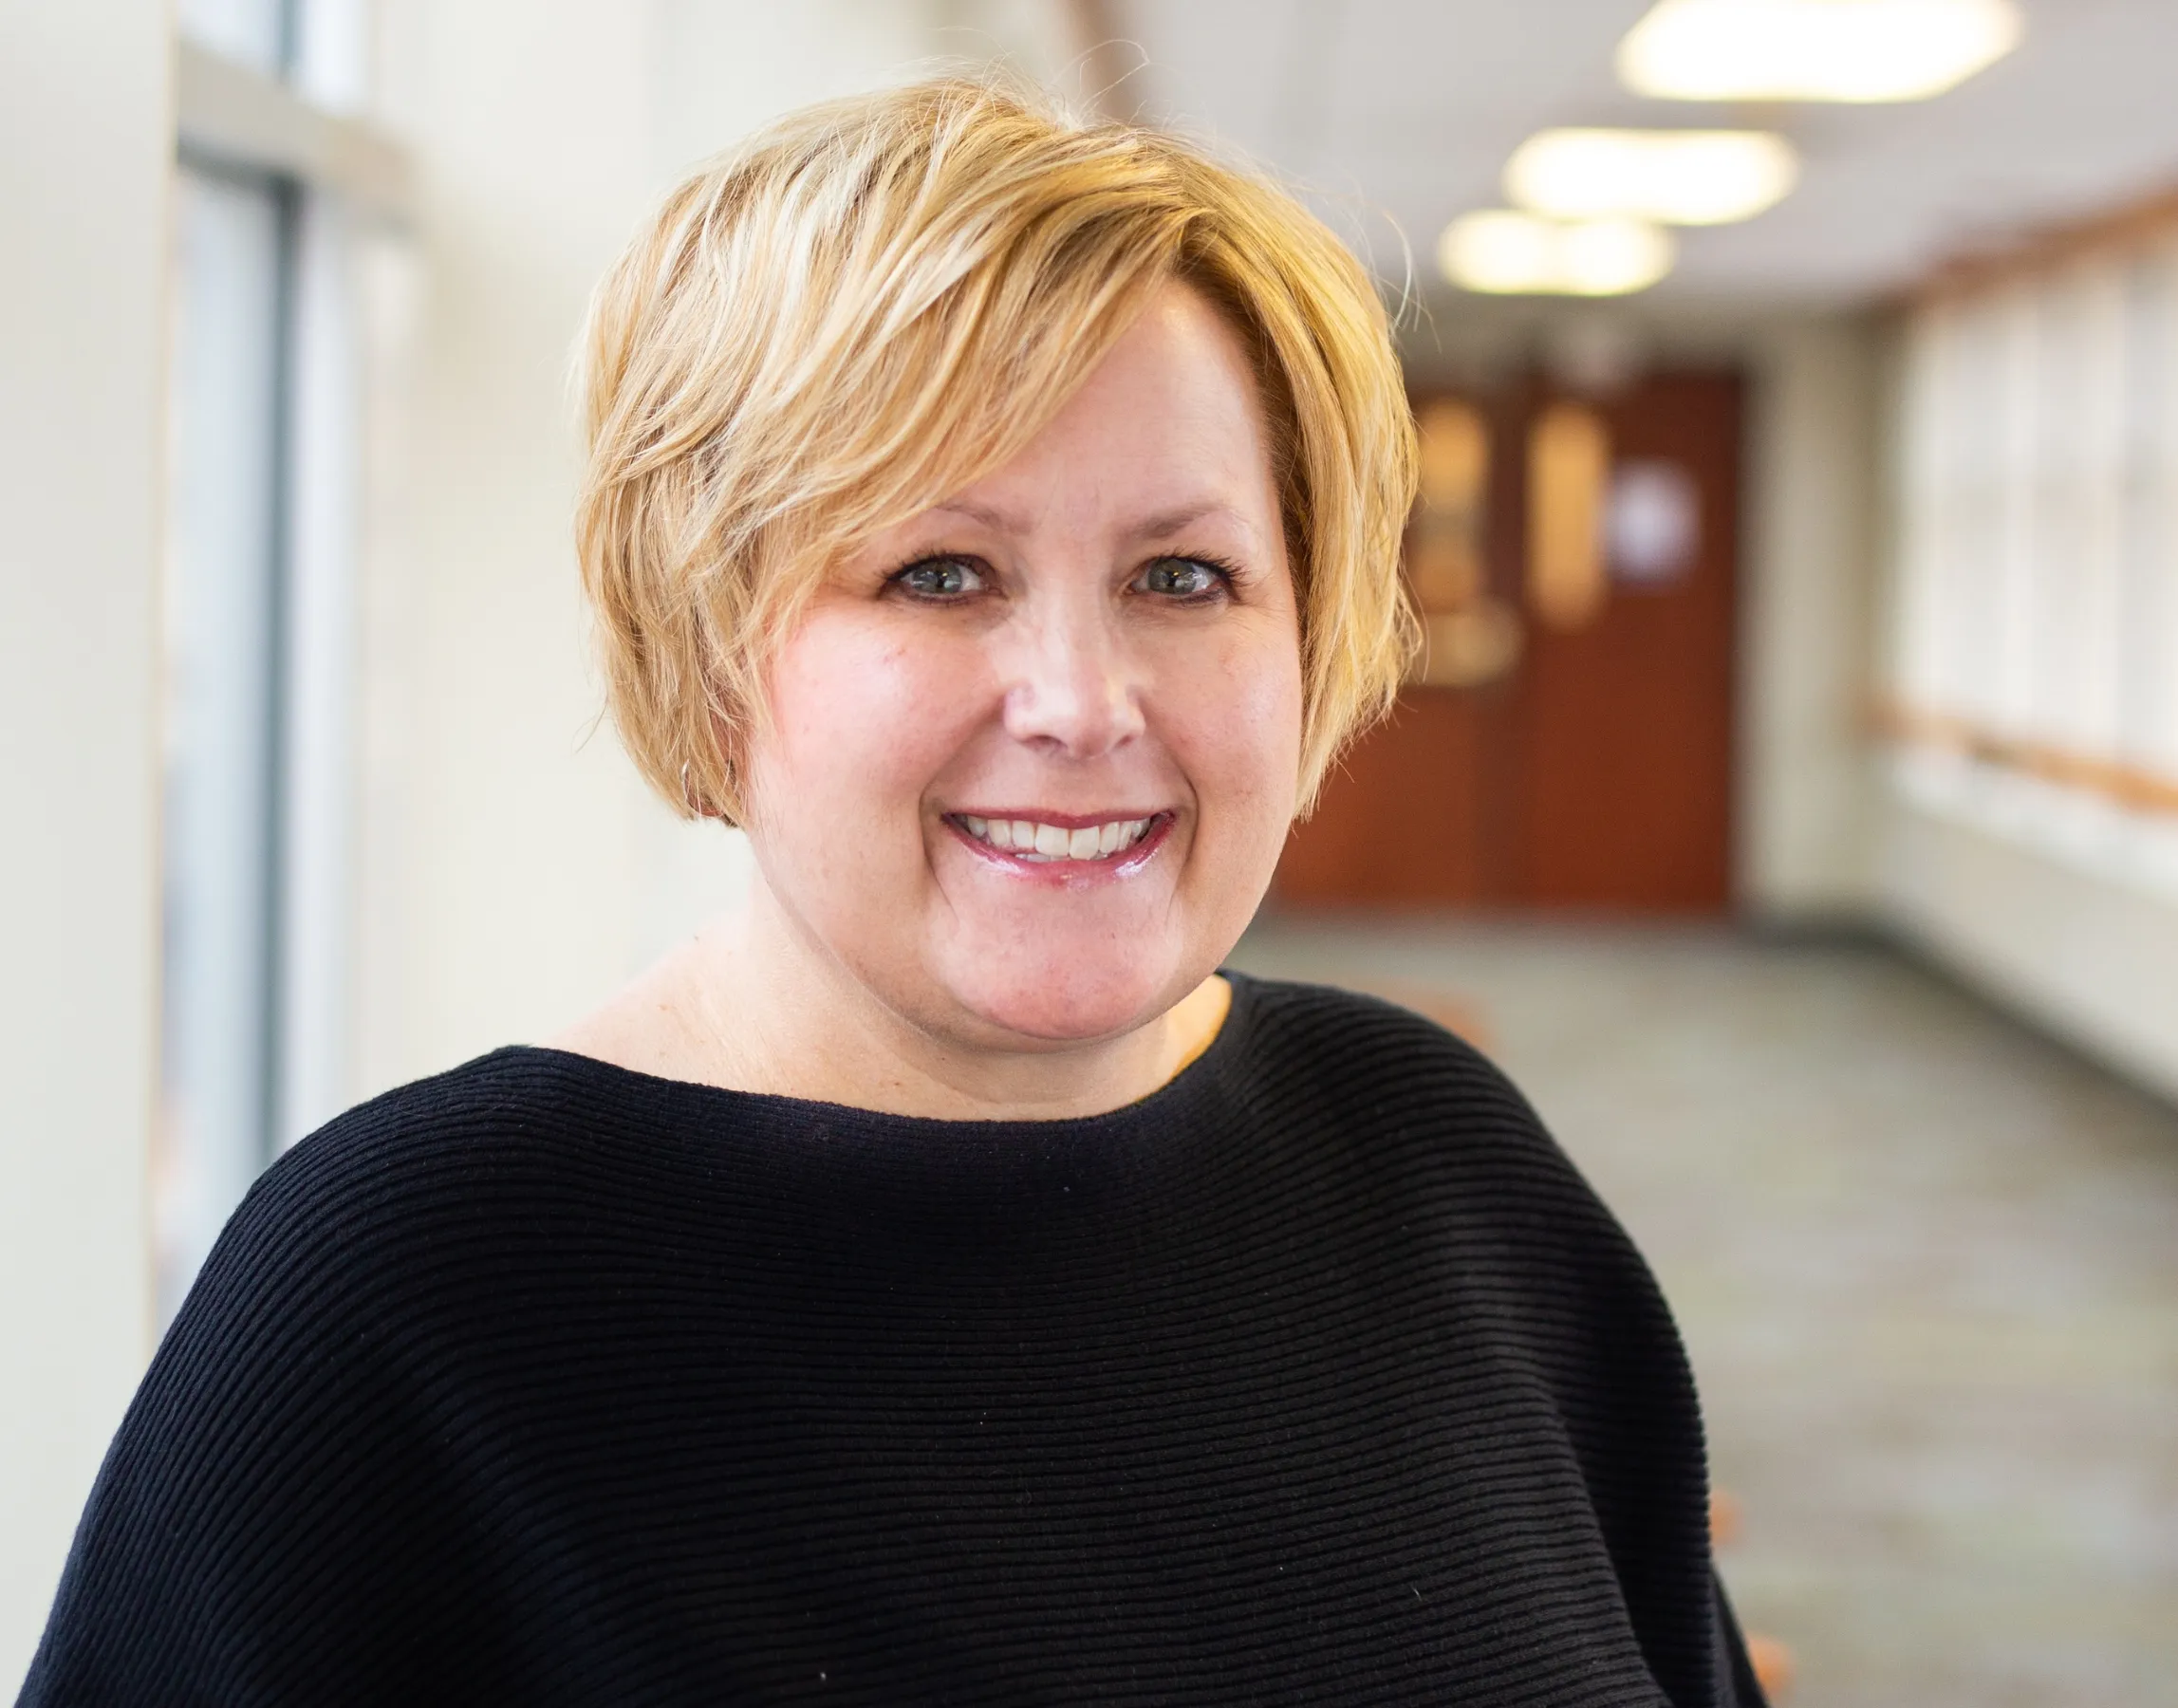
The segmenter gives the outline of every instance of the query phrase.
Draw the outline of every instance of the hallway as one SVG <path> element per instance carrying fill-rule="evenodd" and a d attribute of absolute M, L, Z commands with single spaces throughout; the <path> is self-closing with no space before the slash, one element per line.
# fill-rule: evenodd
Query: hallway
<path fill-rule="evenodd" d="M 1745 1623 L 1786 1641 L 1797 1657 L 1796 1708 L 2148 1708 L 2178 1699 L 2178 1116 L 1888 951 L 1869 944 L 1764 942 L 1720 927 L 1328 923 L 1289 919 L 1260 923 L 1232 958 L 1243 970 L 1368 988 L 1456 1021 L 1463 1012 L 1642 1245 L 1674 1303 L 1703 1388 L 1717 1482 L 1739 1497 L 1744 1533 L 1721 1561 Z"/>

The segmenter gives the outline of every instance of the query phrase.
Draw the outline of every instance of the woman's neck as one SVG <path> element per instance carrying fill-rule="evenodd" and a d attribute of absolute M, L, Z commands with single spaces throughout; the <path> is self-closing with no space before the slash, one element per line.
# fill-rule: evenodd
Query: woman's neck
<path fill-rule="evenodd" d="M 746 908 L 713 922 L 584 1020 L 549 1041 L 553 1046 L 660 1077 L 938 1119 L 1060 1119 L 1106 1112 L 1138 1100 L 1166 1083 L 1208 1048 L 1227 1017 L 1232 991 L 1221 977 L 1209 976 L 1163 1014 L 1126 1033 L 1079 1044 L 966 1042 L 939 1035 L 894 1012 L 785 914 L 759 880 Z"/>

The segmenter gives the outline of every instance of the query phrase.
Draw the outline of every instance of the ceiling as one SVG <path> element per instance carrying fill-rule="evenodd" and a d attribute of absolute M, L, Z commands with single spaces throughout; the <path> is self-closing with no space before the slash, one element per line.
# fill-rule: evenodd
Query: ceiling
<path fill-rule="evenodd" d="M 1106 12 L 1145 59 L 1126 93 L 1143 113 L 1238 149 L 1302 185 L 1315 204 L 1390 277 L 1400 276 L 1402 240 L 1413 250 L 1417 281 L 1437 288 L 1429 255 L 1439 231 L 1460 212 L 1504 204 L 1498 177 L 1512 150 L 1537 128 L 1572 124 L 1674 126 L 1755 123 L 1785 132 L 1803 155 L 1800 185 L 1777 208 L 1741 225 L 1682 232 L 1679 269 L 1648 295 L 1662 303 L 1849 304 L 1908 285 L 1944 260 L 2178 184 L 2178 0 L 2025 0 L 2027 37 L 2016 53 L 1947 94 L 1928 102 L 1883 106 L 1739 107 L 1647 100 L 1625 91 L 1610 69 L 1615 44 L 1647 9 L 1647 0 L 1125 0 Z"/>

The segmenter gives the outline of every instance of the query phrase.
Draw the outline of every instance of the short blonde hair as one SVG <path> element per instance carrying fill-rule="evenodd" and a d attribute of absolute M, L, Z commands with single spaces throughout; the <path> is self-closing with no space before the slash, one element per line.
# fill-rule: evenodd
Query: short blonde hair
<path fill-rule="evenodd" d="M 1299 607 L 1304 728 L 1300 793 L 1304 808 L 1344 741 L 1388 708 L 1415 642 L 1397 557 L 1415 482 L 1412 421 L 1384 308 L 1365 269 L 1323 225 L 1278 187 L 1134 125 L 1074 122 L 1030 95 L 977 80 L 945 79 L 819 105 L 782 120 L 675 189 L 599 288 L 589 318 L 584 379 L 588 461 L 576 516 L 579 564 L 597 622 L 610 707 L 638 767 L 678 810 L 737 820 L 743 808 L 735 752 L 764 715 L 762 674 L 810 589 L 846 551 L 1001 467 L 1054 416 L 1165 281 L 1190 284 L 1224 313 L 1246 345 L 1262 388 Z"/>

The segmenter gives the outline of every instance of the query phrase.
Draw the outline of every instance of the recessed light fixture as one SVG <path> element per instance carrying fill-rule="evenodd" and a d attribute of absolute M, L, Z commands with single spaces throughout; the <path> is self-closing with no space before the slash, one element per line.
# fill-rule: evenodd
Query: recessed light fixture
<path fill-rule="evenodd" d="M 1947 90 L 2010 52 L 2021 38 L 2024 24 L 2015 0 L 1661 0 L 1623 40 L 1616 56 L 1619 74 L 1629 87 L 1644 95 L 1688 100 L 1761 100 L 1872 102 L 1925 99 Z"/>
<path fill-rule="evenodd" d="M 1745 219 L 1772 206 L 1791 189 L 1799 170 L 1794 149 L 1780 137 L 1761 131 L 1557 129 L 1540 132 L 1518 147 L 1506 168 L 1504 185 L 1513 201 L 1530 211 L 1567 219 L 1624 216 L 1685 225 L 1709 225 Z"/>
<path fill-rule="evenodd" d="M 1469 290 L 1497 294 L 1621 295 L 1643 289 L 1660 280 L 1671 268 L 1675 249 L 1668 233 L 1653 224 L 1629 218 L 1560 222 L 1516 211 L 1495 210 L 1470 214 L 1452 222 L 1439 241 L 1438 258 L 1448 280 Z"/>

